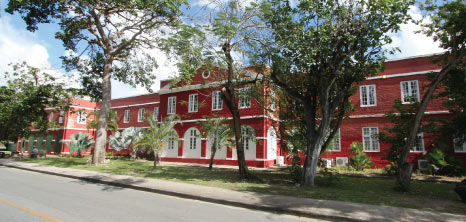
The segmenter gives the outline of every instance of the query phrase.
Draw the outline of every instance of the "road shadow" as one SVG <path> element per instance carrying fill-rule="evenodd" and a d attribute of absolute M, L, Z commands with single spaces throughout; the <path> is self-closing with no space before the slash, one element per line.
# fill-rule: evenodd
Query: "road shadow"
<path fill-rule="evenodd" d="M 111 191 L 122 190 L 128 188 L 132 188 L 136 185 L 141 183 L 145 181 L 143 178 L 138 179 L 134 178 L 131 178 L 117 179 L 106 176 L 86 176 L 88 177 L 77 178 L 79 179 L 69 182 L 71 183 L 75 183 L 81 185 L 93 184 L 102 187 L 102 191 L 111 192 Z"/>

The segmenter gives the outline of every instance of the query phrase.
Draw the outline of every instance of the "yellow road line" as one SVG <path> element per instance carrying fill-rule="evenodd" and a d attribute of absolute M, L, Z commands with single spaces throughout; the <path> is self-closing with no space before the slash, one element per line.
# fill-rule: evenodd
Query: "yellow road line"
<path fill-rule="evenodd" d="M 62 220 L 45 215 L 40 213 L 23 207 L 10 202 L 5 200 L 0 199 L 0 202 L 4 203 L 11 206 L 24 211 L 31 214 L 38 216 L 46 220 L 54 222 L 63 222 L 63 220 Z"/>

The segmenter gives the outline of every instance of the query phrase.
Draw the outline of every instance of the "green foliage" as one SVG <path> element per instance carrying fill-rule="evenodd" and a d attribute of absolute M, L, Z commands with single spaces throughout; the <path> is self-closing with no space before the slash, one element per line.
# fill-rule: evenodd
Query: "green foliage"
<path fill-rule="evenodd" d="M 227 118 L 223 118 L 213 115 L 215 116 L 204 116 L 206 121 L 201 122 L 202 129 L 204 129 L 200 136 L 204 137 L 208 136 L 211 141 L 211 152 L 215 152 L 219 148 L 224 147 L 222 146 L 227 146 L 231 147 L 233 145 L 231 139 L 235 135 L 231 125 L 226 123 Z"/>
<path fill-rule="evenodd" d="M 414 2 L 410 0 L 396 1 L 377 0 L 373 1 L 342 1 L 330 0 L 290 2 L 292 1 L 272 0 L 261 6 L 265 22 L 270 30 L 270 42 L 253 58 L 258 62 L 270 64 L 271 70 L 270 78 L 297 104 L 301 104 L 304 111 L 305 129 L 308 148 L 305 152 L 307 156 L 312 155 L 312 160 L 317 161 L 318 156 L 330 142 L 340 123 L 349 107 L 349 98 L 355 91 L 354 87 L 371 74 L 380 73 L 385 57 L 384 45 L 391 43 L 391 39 L 388 33 L 399 31 L 399 25 L 408 19 L 407 9 Z M 311 169 L 310 173 L 305 173 L 304 183 L 312 186 L 315 169 L 311 168 L 317 164 L 306 161 L 306 169 Z"/>
<path fill-rule="evenodd" d="M 100 1 L 77 0 L 33 1 L 10 0 L 6 11 L 12 14 L 16 12 L 21 13 L 29 31 L 35 31 L 40 23 L 58 22 L 61 30 L 55 34 L 55 38 L 62 40 L 64 48 L 70 52 L 62 57 L 64 66 L 68 70 L 75 69 L 83 75 L 82 82 L 85 87 L 81 92 L 90 95 L 95 101 L 101 101 L 100 118 L 105 121 L 109 115 L 111 96 L 111 84 L 112 78 L 133 86 L 139 85 L 144 87 L 150 92 L 156 76 L 153 71 L 157 66 L 155 58 L 148 53 L 147 49 L 161 48 L 161 39 L 165 38 L 166 30 L 180 25 L 182 12 L 180 7 L 187 5 L 187 0 L 150 0 L 144 1 L 134 0 L 122 1 L 118 0 Z M 96 165 L 104 163 L 104 155 L 106 143 L 106 134 L 97 134 L 95 150 L 92 163 Z M 107 132 L 106 124 L 98 124 L 97 131 Z"/>
<path fill-rule="evenodd" d="M 147 149 L 154 153 L 154 168 L 159 161 L 159 155 L 163 149 L 163 142 L 171 138 L 178 139 L 178 135 L 174 130 L 174 126 L 180 123 L 178 115 L 171 115 L 164 119 L 164 121 L 160 122 L 155 121 L 152 117 L 152 115 L 148 115 L 145 119 L 149 123 L 150 127 L 142 131 L 142 135 L 138 138 L 134 144 L 134 147 L 140 149 Z"/>
<path fill-rule="evenodd" d="M 390 164 L 385 166 L 384 171 L 385 174 L 391 176 L 393 176 L 397 174 L 398 170 L 397 164 L 396 163 L 392 163 Z"/>
<path fill-rule="evenodd" d="M 71 147 L 75 146 L 76 147 L 76 151 L 78 156 L 81 156 L 81 152 L 85 152 L 89 146 L 90 147 L 93 143 L 94 145 L 93 137 L 88 134 L 78 132 L 78 133 L 73 134 L 70 138 L 71 140 Z"/>
<path fill-rule="evenodd" d="M 351 149 L 352 154 L 350 157 L 350 166 L 357 171 L 361 171 L 372 166 L 373 163 L 368 155 L 364 153 L 362 143 L 357 142 L 353 142 L 350 146 L 350 151 Z"/>
<path fill-rule="evenodd" d="M 327 187 L 332 186 L 334 186 L 339 185 L 337 184 L 341 182 L 341 177 L 338 172 L 332 169 L 330 169 L 324 165 L 321 171 L 319 172 L 323 175 L 318 182 L 318 183 Z"/>
<path fill-rule="evenodd" d="M 401 151 L 401 150 L 406 142 L 406 139 L 409 135 L 410 130 L 414 122 L 415 114 L 419 106 L 419 102 L 415 102 L 411 104 L 402 104 L 401 100 L 398 97 L 394 102 L 393 106 L 394 110 L 391 110 L 385 114 L 390 120 L 393 125 L 391 128 L 385 129 L 388 133 L 380 132 L 379 137 L 380 140 L 390 145 L 387 155 L 384 159 L 388 160 L 393 163 L 397 165 Z M 426 131 L 422 125 L 421 125 L 420 131 Z"/>
<path fill-rule="evenodd" d="M 290 174 L 290 178 L 291 178 L 293 182 L 298 183 L 302 182 L 301 181 L 302 173 L 302 168 L 300 164 L 298 163 L 296 163 L 292 162 L 294 163 L 290 166 L 288 168 Z"/>
<path fill-rule="evenodd" d="M 139 1 L 115 1 L 115 0 L 99 2 L 79 0 L 67 1 L 62 0 L 52 1 L 29 1 L 13 0 L 8 2 L 7 12 L 12 14 L 18 12 L 22 15 L 29 31 L 36 31 L 39 24 L 58 22 L 60 26 L 60 31 L 55 33 L 55 37 L 63 42 L 63 47 L 75 53 L 62 57 L 66 69 L 77 69 L 83 75 L 82 82 L 84 87 L 82 92 L 99 101 L 102 99 L 102 81 L 104 76 L 109 70 L 105 70 L 104 65 L 116 61 L 112 77 L 133 86 L 137 84 L 145 86 L 149 89 L 155 78 L 152 71 L 157 66 L 154 58 L 141 50 L 132 50 L 157 47 L 164 32 L 161 27 L 171 27 L 179 25 L 180 21 L 179 17 L 183 12 L 179 9 L 182 5 L 187 4 L 187 0 Z M 88 59 L 80 56 L 87 53 Z"/>
<path fill-rule="evenodd" d="M 12 72 L 8 72 L 3 76 L 7 81 L 5 86 L 0 86 L 0 127 L 0 140 L 6 144 L 6 141 L 15 141 L 20 137 L 27 137 L 30 133 L 30 127 L 32 126 L 42 134 L 45 134 L 50 125 L 47 116 L 46 107 L 58 107 L 57 110 L 64 110 L 68 109 L 70 100 L 73 96 L 73 89 L 67 89 L 64 84 L 56 82 L 56 79 L 52 76 L 26 64 L 26 63 L 12 65 Z"/>
<path fill-rule="evenodd" d="M 118 131 L 113 135 L 109 137 L 108 143 L 109 143 L 111 149 L 113 149 L 117 151 L 122 151 L 120 150 L 131 148 L 132 153 L 131 157 L 133 158 L 131 159 L 136 159 L 136 157 L 138 150 L 135 146 L 134 148 L 134 144 L 142 135 L 142 129 L 140 128 L 129 127 L 129 128 L 124 129 L 121 133 Z"/>
<path fill-rule="evenodd" d="M 435 175 L 458 176 L 465 175 L 465 170 L 462 161 L 453 153 L 452 153 L 450 148 L 448 144 L 441 143 L 437 143 L 436 146 L 427 153 L 426 157 L 429 163 L 430 167 L 429 172 Z"/>
<path fill-rule="evenodd" d="M 112 133 L 114 133 L 118 132 L 118 123 L 120 120 L 118 116 L 116 111 L 112 110 L 110 110 L 109 113 L 109 115 L 107 119 L 107 126 Z M 90 121 L 88 122 L 86 126 L 87 130 L 94 129 L 94 131 L 97 127 L 97 118 L 99 115 L 99 111 L 92 111 L 90 114 L 90 115 L 95 117 Z"/>

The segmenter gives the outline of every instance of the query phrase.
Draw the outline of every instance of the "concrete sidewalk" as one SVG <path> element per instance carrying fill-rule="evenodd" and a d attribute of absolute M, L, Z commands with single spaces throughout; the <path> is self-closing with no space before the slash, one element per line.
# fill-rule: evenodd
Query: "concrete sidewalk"
<path fill-rule="evenodd" d="M 444 213 L 440 213 L 401 208 L 370 205 L 336 201 L 307 199 L 276 195 L 260 194 L 259 193 L 234 191 L 220 188 L 181 183 L 162 180 L 142 178 L 130 176 L 117 175 L 67 168 L 60 168 L 51 166 L 29 163 L 17 162 L 5 159 L 0 159 L 0 165 L 55 175 L 78 179 L 92 182 L 101 183 L 145 191 L 210 202 L 252 209 L 262 210 L 329 220 L 344 221 L 415 221 L 419 222 L 426 221 L 466 221 L 466 215 L 459 215 Z"/>

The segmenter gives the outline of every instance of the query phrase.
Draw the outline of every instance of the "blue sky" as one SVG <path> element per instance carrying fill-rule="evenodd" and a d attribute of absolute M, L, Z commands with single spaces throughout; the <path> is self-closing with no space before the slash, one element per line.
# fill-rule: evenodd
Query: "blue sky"
<path fill-rule="evenodd" d="M 60 40 L 55 40 L 54 35 L 59 28 L 57 24 L 41 24 L 36 32 L 32 33 L 26 30 L 26 26 L 19 14 L 11 15 L 5 12 L 7 1 L 1 1 L 0 34 L 0 75 L 9 69 L 8 64 L 26 61 L 31 65 L 47 70 L 56 70 L 57 75 L 70 75 L 61 69 L 61 61 L 59 57 L 64 55 L 65 51 Z M 389 47 L 398 47 L 403 51 L 390 58 L 398 58 L 428 54 L 441 52 L 437 45 L 432 39 L 421 34 L 416 34 L 413 32 L 419 29 L 415 24 L 409 23 L 401 26 L 401 32 L 392 35 L 393 43 Z M 153 53 L 158 59 L 159 67 L 156 71 L 157 79 L 157 83 L 151 88 L 156 92 L 159 88 L 159 80 L 167 78 L 176 75 L 176 69 L 174 65 L 174 61 L 169 61 L 164 54 L 154 49 Z M 118 98 L 147 93 L 147 90 L 141 87 L 131 88 L 133 87 L 114 81 L 112 88 L 112 98 Z M 191 11 L 199 11 L 199 6 L 208 2 L 210 0 L 189 0 L 192 7 Z M 410 11 L 412 16 L 420 18 L 420 11 L 414 7 Z"/>

